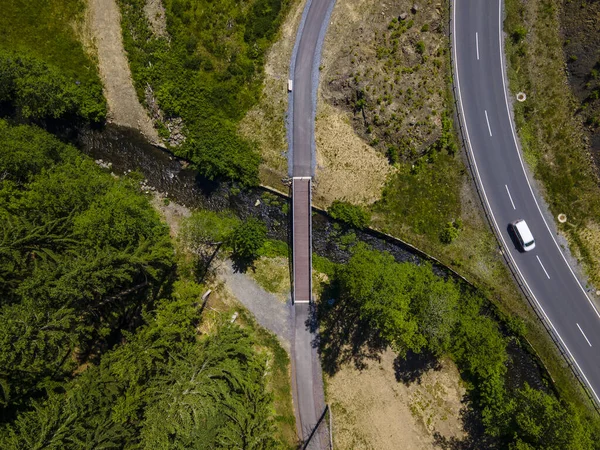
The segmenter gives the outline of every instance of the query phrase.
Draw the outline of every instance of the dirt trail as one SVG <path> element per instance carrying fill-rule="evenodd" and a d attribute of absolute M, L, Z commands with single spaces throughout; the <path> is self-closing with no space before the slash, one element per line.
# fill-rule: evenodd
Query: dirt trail
<path fill-rule="evenodd" d="M 160 143 L 160 139 L 147 113 L 140 103 L 134 88 L 122 40 L 120 20 L 120 12 L 115 0 L 88 0 L 90 26 L 96 43 L 99 68 L 109 109 L 109 120 L 117 124 L 137 129 L 143 133 L 152 143 Z"/>

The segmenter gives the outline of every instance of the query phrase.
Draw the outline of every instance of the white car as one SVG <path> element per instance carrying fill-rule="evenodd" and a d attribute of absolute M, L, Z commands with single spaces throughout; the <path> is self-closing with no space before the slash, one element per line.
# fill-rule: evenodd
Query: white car
<path fill-rule="evenodd" d="M 513 229 L 521 247 L 523 251 L 527 252 L 535 248 L 535 241 L 533 236 L 527 224 L 522 218 L 511 223 Z"/>

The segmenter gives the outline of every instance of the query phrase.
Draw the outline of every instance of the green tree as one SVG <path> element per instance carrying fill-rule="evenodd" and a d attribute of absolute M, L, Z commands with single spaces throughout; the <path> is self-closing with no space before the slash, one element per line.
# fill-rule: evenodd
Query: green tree
<path fill-rule="evenodd" d="M 458 310 L 457 306 L 460 299 L 460 294 L 458 288 L 454 282 L 444 280 L 435 275 L 429 265 L 421 268 L 415 268 L 409 283 L 411 294 L 411 309 L 419 324 L 419 328 L 427 343 L 427 347 L 433 354 L 440 356 L 448 353 L 451 348 L 458 319 Z"/>
<path fill-rule="evenodd" d="M 564 449 L 585 450 L 596 448 L 591 438 L 589 429 L 585 426 L 578 414 L 568 403 L 560 401 L 553 396 L 542 391 L 534 389 L 526 384 L 517 394 L 509 430 L 514 434 L 514 442 L 510 444 L 510 449 L 529 449 L 560 450 Z"/>
<path fill-rule="evenodd" d="M 199 338 L 196 328 L 200 319 L 199 300 L 203 287 L 193 283 L 175 282 L 173 298 L 160 300 L 155 312 L 144 314 L 145 323 L 134 333 L 125 333 L 125 343 L 104 354 L 99 365 L 89 367 L 75 379 L 61 386 L 60 392 L 51 392 L 47 399 L 33 401 L 31 409 L 20 413 L 14 421 L 0 430 L 0 447 L 8 449 L 35 448 L 65 449 L 96 448 L 130 448 L 219 449 L 240 448 L 251 449 L 278 448 L 279 442 L 274 439 L 273 398 L 267 386 L 268 381 L 266 360 L 256 349 L 254 338 L 243 329 L 226 321 L 217 321 L 214 333 Z"/>
<path fill-rule="evenodd" d="M 383 338 L 389 341 L 394 349 L 402 354 L 409 350 L 419 352 L 426 343 L 420 333 L 418 324 L 410 310 L 411 299 L 408 287 L 410 274 L 407 266 L 400 266 L 390 254 L 371 250 L 362 244 L 357 244 L 347 264 L 339 266 L 336 276 L 340 289 L 340 296 L 343 301 L 351 302 L 358 310 L 361 318 L 377 328 Z"/>
<path fill-rule="evenodd" d="M 267 229 L 265 223 L 255 218 L 250 218 L 235 227 L 229 239 L 229 243 L 233 250 L 233 254 L 234 258 L 247 262 L 251 262 L 259 256 L 259 252 L 266 240 L 267 234 Z"/>
<path fill-rule="evenodd" d="M 467 314 L 463 311 L 460 318 L 452 349 L 453 358 L 470 374 L 480 380 L 484 380 L 496 375 L 504 375 L 506 370 L 505 362 L 507 358 L 505 339 L 501 334 L 495 321 L 489 317 L 480 315 L 478 310 L 475 314 Z"/>
<path fill-rule="evenodd" d="M 124 320 L 137 316 L 144 305 L 151 304 L 154 295 L 173 263 L 173 251 L 166 229 L 155 212 L 129 179 L 115 180 L 76 150 L 37 128 L 24 126 L 13 127 L 0 120 L 0 217 L 4 226 L 0 235 L 0 387 L 0 405 L 6 413 L 25 407 L 34 395 L 39 397 L 49 386 L 69 379 L 78 363 L 107 344 L 107 337 L 121 328 Z"/>

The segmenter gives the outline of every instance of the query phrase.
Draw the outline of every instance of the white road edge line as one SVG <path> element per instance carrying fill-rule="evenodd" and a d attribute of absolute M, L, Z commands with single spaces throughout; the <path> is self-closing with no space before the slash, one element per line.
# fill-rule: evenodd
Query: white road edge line
<path fill-rule="evenodd" d="M 548 225 L 535 196 L 530 182 L 525 169 L 523 160 L 519 151 L 518 142 L 513 122 L 511 118 L 504 75 L 505 71 L 504 69 L 503 52 L 501 52 L 501 60 L 502 76 L 505 98 L 507 112 L 515 146 L 523 171 L 524 175 L 537 208 L 544 223 L 556 247 L 579 287 L 599 319 L 600 319 L 600 314 L 596 307 L 587 294 L 564 255 L 552 232 L 552 231 Z M 500 21 L 499 33 L 500 45 L 502 50 L 502 41 L 501 37 L 502 29 L 502 0 L 499 0 L 499 23 Z"/>
<path fill-rule="evenodd" d="M 580 331 L 583 336 L 587 342 L 590 347 L 592 347 L 592 345 L 587 337 L 580 326 L 579 325 L 577 322 L 576 324 Z"/>
<path fill-rule="evenodd" d="M 550 277 L 548 273 L 542 263 L 538 255 L 536 255 L 536 257 L 539 263 L 542 268 L 548 279 L 550 279 Z"/>
<path fill-rule="evenodd" d="M 557 336 L 593 394 L 596 400 L 600 403 L 600 398 L 594 389 L 568 347 L 547 315 L 523 276 L 509 250 L 506 253 L 512 261 L 524 284 L 548 323 Z M 479 181 L 485 201 L 491 214 L 494 225 L 499 234 L 505 249 L 508 249 L 505 239 L 501 233 L 487 197 L 475 159 L 470 140 L 466 121 L 463 120 L 468 144 L 468 148 L 471 154 L 475 168 L 475 172 Z M 458 64 L 455 64 L 457 89 L 461 112 L 464 118 L 464 110 L 460 88 Z M 502 50 L 502 0 L 499 0 L 499 33 L 500 47 Z M 453 0 L 453 37 L 456 37 L 456 6 L 459 0 Z M 568 264 L 567 265 L 588 300 L 598 315 L 598 312 L 587 295 Z M 456 45 L 453 45 L 454 60 L 457 61 L 457 56 Z M 502 71 L 504 71 L 504 65 L 501 51 L 501 63 Z M 506 90 L 504 76 L 502 76 L 505 93 L 506 102 Z M 551 233 L 550 233 L 556 245 L 558 246 Z M 516 139 L 513 129 L 513 138 Z M 561 251 L 562 258 L 566 260 Z M 512 119 L 510 122 L 512 127 Z"/>
<path fill-rule="evenodd" d="M 476 48 L 477 60 L 480 60 L 479 49 L 478 36 L 478 32 L 475 33 L 476 43 Z"/>
<path fill-rule="evenodd" d="M 516 208 L 511 195 L 509 189 L 507 185 L 505 183 L 505 187 L 511 203 L 513 207 L 514 210 L 516 210 Z"/>
<path fill-rule="evenodd" d="M 490 137 L 492 137 L 492 133 L 489 120 L 488 117 L 487 110 L 484 110 L 486 120 Z"/>

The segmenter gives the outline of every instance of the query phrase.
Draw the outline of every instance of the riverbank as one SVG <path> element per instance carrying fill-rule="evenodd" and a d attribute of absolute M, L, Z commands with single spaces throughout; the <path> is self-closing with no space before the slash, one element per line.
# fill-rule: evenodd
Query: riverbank
<path fill-rule="evenodd" d="M 180 202 L 191 208 L 202 208 L 215 211 L 232 210 L 241 218 L 257 217 L 267 224 L 270 239 L 288 242 L 288 223 L 289 206 L 288 199 L 263 189 L 240 189 L 229 183 L 213 183 L 201 178 L 197 173 L 185 167 L 187 163 L 166 152 L 146 143 L 142 136 L 128 129 L 110 126 L 103 132 L 86 129 L 78 139 L 84 151 L 105 165 L 110 163 L 110 169 L 117 175 L 131 171 L 137 172 L 144 191 L 159 192 L 170 201 Z M 332 220 L 325 215 L 317 213 L 313 217 L 315 276 L 318 281 L 316 290 L 322 302 L 329 298 L 323 287 L 332 277 L 332 264 L 348 262 L 353 249 L 359 242 L 365 242 L 377 250 L 390 252 L 396 260 L 421 265 L 430 263 L 421 254 L 389 238 L 367 231 L 354 230 Z M 542 386 L 543 370 L 526 349 L 526 344 L 515 346 L 509 353 L 509 371 L 515 385 L 520 385 L 524 380 L 533 385 Z M 287 262 L 288 251 L 284 245 L 268 257 Z M 435 274 L 445 278 L 454 276 L 439 265 L 434 265 Z M 486 314 L 498 318 L 490 303 L 486 308 Z M 335 401 L 337 395 L 336 391 L 328 391 L 331 401 Z M 340 366 L 343 373 L 352 370 L 351 366 Z M 518 322 L 509 322 L 510 326 L 518 328 Z M 280 306 L 286 306 L 278 300 L 274 299 Z M 353 376 L 348 372 L 344 377 Z"/>

